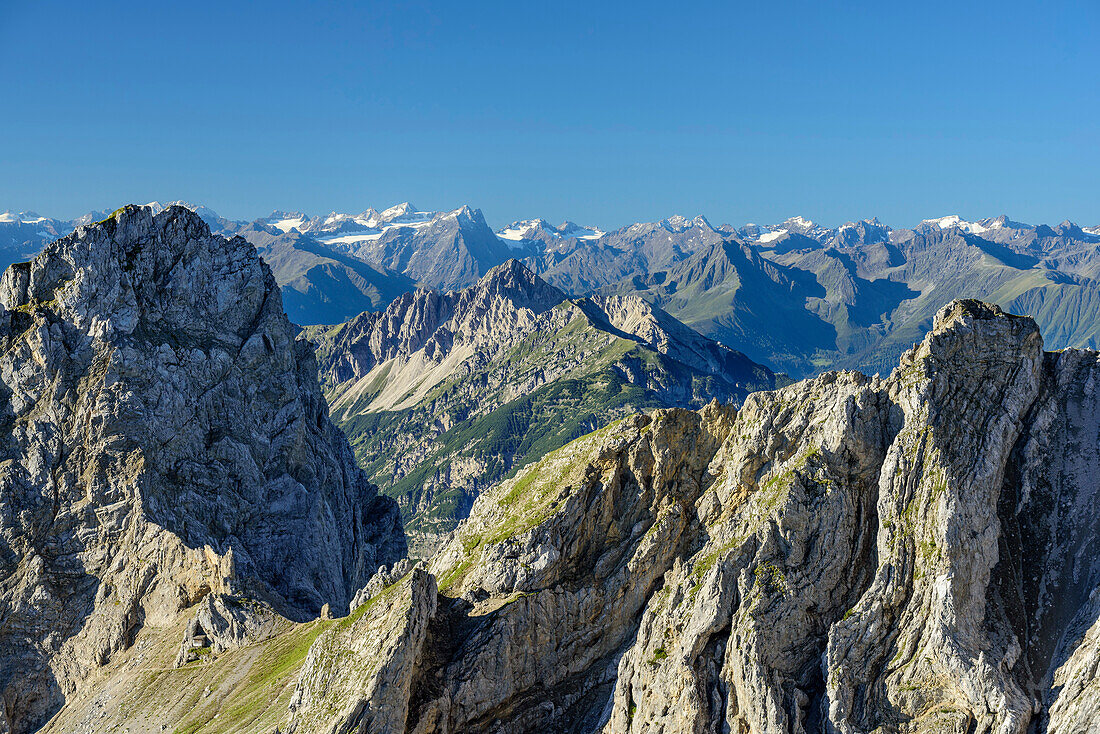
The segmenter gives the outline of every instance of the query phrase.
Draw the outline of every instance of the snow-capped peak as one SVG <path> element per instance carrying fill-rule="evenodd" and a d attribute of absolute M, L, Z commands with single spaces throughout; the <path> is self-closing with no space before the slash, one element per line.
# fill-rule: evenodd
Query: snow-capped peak
<path fill-rule="evenodd" d="M 379 218 L 383 221 L 391 221 L 411 215 L 419 213 L 417 209 L 410 203 L 406 201 L 397 205 L 385 209 L 381 214 Z"/>
<path fill-rule="evenodd" d="M 545 220 L 540 218 L 515 221 L 496 233 L 501 239 L 511 242 L 518 242 L 535 239 L 540 235 L 554 239 L 569 238 L 569 237 L 586 240 L 593 240 L 602 237 L 605 233 L 597 227 L 585 227 L 569 221 L 564 222 L 561 226 L 555 227 Z"/>
<path fill-rule="evenodd" d="M 990 231 L 1004 228 L 1011 229 L 1027 229 L 1028 225 L 1010 220 L 1007 216 L 1003 215 L 994 219 L 990 218 L 983 219 L 978 222 L 972 222 L 964 220 L 958 215 L 950 215 L 938 218 L 923 220 L 920 224 L 938 228 L 942 230 L 956 228 L 968 233 L 977 235 Z"/>
<path fill-rule="evenodd" d="M 972 234 L 979 234 L 988 231 L 988 227 L 984 226 L 980 223 L 971 222 L 964 220 L 958 215 L 949 215 L 938 218 L 923 220 L 921 224 L 942 230 L 957 228 L 965 232 Z"/>
<path fill-rule="evenodd" d="M 741 235 L 754 242 L 766 244 L 777 240 L 789 234 L 803 235 L 821 241 L 833 231 L 825 228 L 805 217 L 799 215 L 788 218 L 778 225 L 758 225 L 754 223 L 746 223 L 739 231 Z"/>
<path fill-rule="evenodd" d="M 340 242 L 346 244 L 357 241 L 376 239 L 389 229 L 397 227 L 418 227 L 427 225 L 435 218 L 445 216 L 475 218 L 475 211 L 466 206 L 448 213 L 420 211 L 407 201 L 379 212 L 371 207 L 357 215 L 334 211 L 326 215 L 314 217 L 298 212 L 276 211 L 261 221 L 285 232 L 295 229 L 302 233 L 317 237 L 325 242 Z"/>
<path fill-rule="evenodd" d="M 992 219 L 983 219 L 979 224 L 990 230 L 1003 229 L 1029 229 L 1031 225 L 1009 219 L 1006 214 Z"/>
<path fill-rule="evenodd" d="M 533 237 L 541 230 L 551 233 L 551 236 L 557 234 L 552 226 L 543 219 L 537 218 L 535 219 L 522 220 L 514 222 L 497 232 L 498 236 L 503 239 L 510 241 L 521 241 Z"/>
<path fill-rule="evenodd" d="M 950 215 L 937 218 L 923 220 L 922 223 L 942 229 L 948 229 L 957 225 L 963 220 L 957 215 Z"/>
<path fill-rule="evenodd" d="M 891 228 L 882 224 L 877 216 L 869 219 L 865 219 L 858 221 L 854 221 L 848 222 L 840 226 L 836 231 L 845 231 L 851 229 L 855 229 L 861 226 L 874 227 L 885 227 L 885 229 L 890 230 Z"/>
<path fill-rule="evenodd" d="M 475 223 L 482 219 L 481 211 L 471 208 L 467 203 L 459 208 L 448 213 L 445 216 L 457 218 L 460 222 L 471 223 Z"/>
<path fill-rule="evenodd" d="M 691 219 L 680 215 L 675 215 L 662 221 L 661 224 L 670 231 L 675 232 L 680 232 L 693 227 L 698 227 L 714 231 L 707 219 L 702 215 L 698 215 Z"/>
<path fill-rule="evenodd" d="M 797 228 L 811 230 L 817 228 L 816 223 L 799 215 L 787 219 L 784 224 Z"/>
<path fill-rule="evenodd" d="M 592 226 L 583 226 L 567 220 L 563 224 L 556 228 L 562 236 L 573 237 L 580 239 L 591 240 L 598 239 L 606 233 L 599 228 Z"/>
<path fill-rule="evenodd" d="M 36 224 L 46 222 L 47 218 L 40 215 L 36 212 L 32 211 L 23 211 L 18 213 L 8 210 L 0 214 L 0 223 Z"/>
<path fill-rule="evenodd" d="M 280 230 L 285 233 L 294 230 L 303 231 L 310 220 L 306 215 L 300 212 L 295 212 L 273 211 L 270 215 L 261 221 Z"/>

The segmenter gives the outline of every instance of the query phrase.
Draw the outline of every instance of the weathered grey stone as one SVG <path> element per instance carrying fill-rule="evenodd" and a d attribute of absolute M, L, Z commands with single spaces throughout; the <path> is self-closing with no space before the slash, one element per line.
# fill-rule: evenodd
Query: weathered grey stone
<path fill-rule="evenodd" d="M 251 599 L 242 599 L 222 594 L 207 594 L 192 609 L 193 618 L 188 625 L 176 661 L 178 667 L 198 659 L 201 654 L 212 652 L 217 653 L 266 639 L 278 631 L 279 616 L 265 604 Z M 322 607 L 322 617 L 328 604 Z"/>
<path fill-rule="evenodd" d="M 291 619 L 312 618 L 326 601 L 342 610 L 379 564 L 390 563 L 404 548 L 394 503 L 378 496 L 355 464 L 346 441 L 328 419 L 312 352 L 283 314 L 279 291 L 268 268 L 244 239 L 213 236 L 198 215 L 176 206 L 154 216 L 145 208 L 129 207 L 51 244 L 33 261 L 8 268 L 0 284 L 0 620 L 0 721 L 15 732 L 31 731 L 46 720 L 89 672 L 132 644 L 144 626 L 173 623 L 178 613 L 212 593 L 258 600 Z"/>
<path fill-rule="evenodd" d="M 635 644 L 621 663 L 606 731 L 743 731 L 1024 732 L 1032 723 L 1044 730 L 1049 699 L 1051 731 L 1087 731 L 1093 712 L 1083 691 L 1095 684 L 1094 643 L 1084 632 L 1097 618 L 1086 598 L 1098 579 L 1094 554 L 1082 550 L 1097 543 L 1097 431 L 1096 354 L 1043 355 L 1035 323 L 975 302 L 956 302 L 939 313 L 933 331 L 884 382 L 849 374 L 831 374 L 747 401 L 716 461 L 726 464 L 726 477 L 698 502 L 706 545 L 671 573 L 646 609 Z M 1053 661 L 1051 648 L 1074 616 L 1081 633 L 1065 636 Z"/>
<path fill-rule="evenodd" d="M 739 412 L 717 420 L 681 412 L 631 419 L 568 446 L 484 495 L 432 566 L 445 593 L 426 643 L 430 656 L 417 678 L 408 727 L 415 732 L 605 731 L 610 732 L 964 732 L 1087 731 L 1097 721 L 1097 605 L 1100 490 L 1100 361 L 1094 352 L 1043 353 L 1035 323 L 980 303 L 963 301 L 941 310 L 931 333 L 886 380 L 835 372 L 773 392 L 752 394 Z"/>
<path fill-rule="evenodd" d="M 300 675 L 290 707 L 289 730 L 297 732 L 359 732 L 377 734 L 402 734 L 406 729 L 412 681 L 421 662 L 423 643 L 437 603 L 436 581 L 421 563 L 411 571 L 377 594 L 321 635 L 311 647 Z"/>

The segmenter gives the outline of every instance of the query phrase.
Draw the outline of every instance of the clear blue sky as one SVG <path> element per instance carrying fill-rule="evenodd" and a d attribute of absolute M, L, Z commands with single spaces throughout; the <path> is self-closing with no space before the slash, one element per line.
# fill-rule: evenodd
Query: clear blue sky
<path fill-rule="evenodd" d="M 714 222 L 774 221 L 799 213 L 829 224 L 875 215 L 900 227 L 950 212 L 973 218 L 1007 213 L 1025 221 L 1100 223 L 1100 2 L 783 2 L 721 3 L 496 2 L 260 3 L 214 2 L 133 3 L 0 0 L 0 207 L 65 217 L 133 201 L 183 199 L 204 203 L 232 218 L 254 218 L 275 208 L 355 211 L 409 200 L 421 208 L 481 207 L 494 227 L 535 215 L 612 226 L 676 214 L 705 214 Z"/>

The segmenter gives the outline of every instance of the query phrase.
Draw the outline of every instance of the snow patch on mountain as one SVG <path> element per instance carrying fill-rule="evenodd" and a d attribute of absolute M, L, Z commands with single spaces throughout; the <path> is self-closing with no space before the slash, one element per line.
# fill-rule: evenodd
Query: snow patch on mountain
<path fill-rule="evenodd" d="M 949 215 L 944 217 L 923 220 L 920 225 L 925 225 L 943 230 L 957 228 L 970 234 L 978 235 L 1003 228 L 1010 229 L 1028 229 L 1029 225 L 1011 220 L 1004 216 L 983 219 L 977 222 L 971 222 L 963 219 L 958 215 Z"/>
<path fill-rule="evenodd" d="M 584 240 L 594 240 L 604 236 L 605 232 L 595 227 L 586 227 L 567 221 L 557 228 L 542 218 L 535 218 L 513 222 L 496 233 L 499 237 L 509 243 L 525 242 L 540 239 L 540 235 L 544 238 L 556 239 L 573 238 Z M 519 249 L 517 245 L 509 245 L 515 249 Z"/>
<path fill-rule="evenodd" d="M 46 217 L 42 217 L 35 212 L 22 212 L 16 213 L 10 210 L 0 213 L 0 223 L 34 224 L 48 221 Z"/>
<path fill-rule="evenodd" d="M 304 215 L 300 214 L 296 216 L 286 216 L 267 222 L 284 233 L 294 230 L 302 231 L 303 226 L 307 220 Z"/>

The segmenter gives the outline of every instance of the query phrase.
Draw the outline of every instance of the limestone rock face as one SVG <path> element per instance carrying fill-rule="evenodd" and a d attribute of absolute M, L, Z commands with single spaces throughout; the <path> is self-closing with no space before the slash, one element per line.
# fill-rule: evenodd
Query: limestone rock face
<path fill-rule="evenodd" d="M 320 635 L 311 647 L 301 672 L 290 707 L 289 730 L 309 732 L 403 732 L 408 714 L 412 680 L 419 664 L 424 638 L 436 609 L 437 600 L 436 579 L 419 563 L 410 573 L 373 596 L 351 614 Z"/>
<path fill-rule="evenodd" d="M 0 283 L 0 623 L 0 730 L 29 731 L 41 724 L 87 674 L 133 643 L 143 627 L 173 620 L 180 611 L 213 593 L 250 599 L 295 620 L 313 617 L 326 602 L 341 610 L 378 567 L 404 552 L 395 504 L 378 496 L 356 465 L 346 441 L 328 419 L 310 345 L 295 338 L 270 271 L 244 239 L 213 236 L 198 215 L 176 206 L 153 216 L 149 209 L 129 207 L 51 244 L 33 261 L 9 267 Z"/>
<path fill-rule="evenodd" d="M 772 731 L 1025 732 L 1033 722 L 1056 731 L 1085 731 L 1096 710 L 1081 693 L 1095 683 L 1095 640 L 1089 635 L 1062 635 L 1071 619 L 1083 631 L 1097 620 L 1088 596 L 1100 581 L 1095 554 L 1082 550 L 1097 543 L 1097 411 L 1100 398 L 1093 387 L 1100 368 L 1095 353 L 1044 355 L 1035 323 L 976 302 L 955 302 L 938 314 L 933 331 L 885 381 L 832 373 L 779 392 L 750 396 L 719 456 L 728 470 L 698 502 L 704 546 L 672 573 L 643 616 L 636 643 L 621 661 L 608 731 Z"/>
<path fill-rule="evenodd" d="M 426 692 L 412 722 L 414 732 L 501 731 L 595 731 L 614 679 L 616 658 L 634 635 L 636 619 L 665 570 L 690 542 L 691 506 L 709 479 L 708 462 L 728 428 L 734 410 L 713 404 L 699 413 L 676 409 L 626 419 L 549 455 L 488 495 L 432 565 L 450 598 L 427 642 L 436 657 L 417 685 Z"/>
<path fill-rule="evenodd" d="M 821 640 L 831 617 L 838 618 L 854 603 L 873 569 L 874 537 L 866 523 L 874 515 L 873 488 L 885 441 L 899 421 L 874 382 L 856 374 L 839 374 L 787 388 L 779 399 L 760 393 L 749 397 L 714 463 L 724 470 L 698 502 L 697 550 L 669 571 L 643 616 L 635 644 L 620 664 L 614 705 L 607 731 L 709 731 L 726 720 L 750 731 L 789 731 L 807 701 L 796 695 L 795 685 L 811 690 L 820 679 Z"/>
<path fill-rule="evenodd" d="M 932 331 L 885 380 L 844 371 L 748 397 L 741 410 L 663 411 L 624 420 L 555 452 L 481 496 L 451 542 L 432 562 L 442 594 L 415 679 L 406 730 L 418 732 L 940 732 L 1090 731 L 1097 723 L 1100 544 L 1100 360 L 1094 352 L 1044 353 L 1035 322 L 981 303 L 959 300 L 939 312 Z"/>
<path fill-rule="evenodd" d="M 1045 353 L 1035 322 L 976 301 L 956 301 L 937 314 L 932 331 L 886 379 L 841 371 L 748 397 L 739 409 L 713 402 L 696 411 L 674 408 L 630 415 L 556 449 L 481 494 L 443 548 L 427 564 L 385 560 L 380 542 L 335 603 L 353 599 L 354 609 L 300 625 L 241 611 L 241 598 L 257 598 L 272 608 L 314 616 L 325 593 L 295 597 L 286 589 L 297 565 L 260 567 L 255 537 L 242 527 L 231 545 L 210 529 L 200 551 L 173 530 L 154 497 L 164 497 L 164 452 L 126 475 L 113 457 L 163 449 L 123 432 L 103 433 L 114 413 L 89 407 L 67 454 L 27 449 L 3 465 L 5 523 L 34 521 L 32 483 L 12 480 L 33 466 L 59 467 L 58 519 L 4 539 L 46 538 L 19 555 L 6 587 L 5 667 L 40 665 L 35 684 L 71 685 L 87 670 L 91 641 L 112 640 L 119 651 L 141 623 L 193 614 L 188 631 L 210 645 L 209 659 L 150 676 L 134 646 L 53 723 L 80 722 L 165 726 L 162 710 L 190 730 L 519 734 L 529 732 L 996 734 L 1092 732 L 1100 719 L 1100 354 L 1076 351 Z M 71 487 L 86 488 L 101 465 L 127 479 L 122 510 L 100 499 L 88 503 L 99 525 L 83 519 Z M 55 412 L 33 412 L 40 398 L 12 397 L 11 445 Z M 608 300 L 598 304 L 610 328 L 643 330 L 632 304 Z M 5 711 L 29 712 L 37 690 L 6 672 Z M 9 323 L 54 307 L 44 295 L 5 297 Z M 67 480 L 69 467 L 108 435 L 128 450 L 96 453 L 99 462 Z M 296 530 L 296 561 L 308 564 L 311 543 L 333 542 L 308 525 Z M 131 382 L 101 376 L 71 401 L 83 407 L 86 393 L 113 395 Z M 175 689 L 184 675 L 211 690 L 195 707 Z M 43 369 L 25 370 L 3 361 L 4 385 L 25 385 Z M 56 574 L 66 548 L 95 581 Z M 174 506 L 196 528 L 211 526 L 191 505 Z M 60 593 L 91 610 L 74 623 Z M 108 696 L 142 713 L 107 715 Z M 10 272 L 3 294 L 33 291 Z M 175 655 L 178 636 L 157 648 L 159 659 Z M 239 721 L 217 720 L 219 711 L 248 711 Z M 149 696 L 126 692 L 140 675 Z M 113 516 L 123 530 L 100 529 Z M 9 337 L 9 354 L 25 336 Z"/>
<path fill-rule="evenodd" d="M 282 619 L 268 607 L 253 600 L 241 599 L 223 594 L 212 593 L 205 596 L 189 610 L 191 620 L 183 637 L 175 662 L 176 668 L 185 665 L 211 653 L 219 653 L 269 638 L 278 632 Z M 322 608 L 322 616 L 327 606 Z"/>

